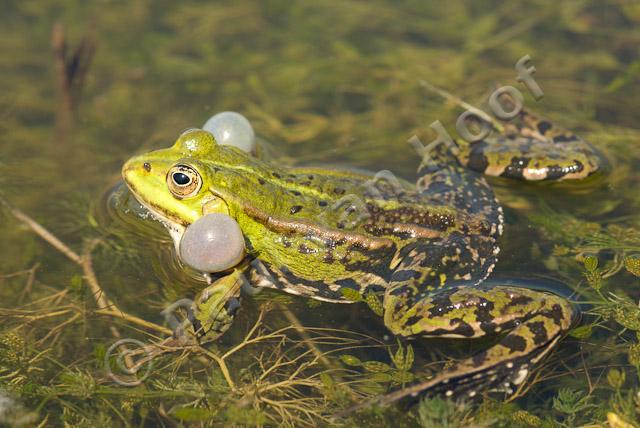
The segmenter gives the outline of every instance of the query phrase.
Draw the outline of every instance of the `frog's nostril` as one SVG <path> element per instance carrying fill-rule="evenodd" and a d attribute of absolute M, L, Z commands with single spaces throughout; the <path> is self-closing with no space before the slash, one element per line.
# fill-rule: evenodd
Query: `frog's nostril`
<path fill-rule="evenodd" d="M 148 162 L 144 162 L 143 165 L 144 170 L 148 172 L 152 171 L 151 170 L 151 164 Z"/>

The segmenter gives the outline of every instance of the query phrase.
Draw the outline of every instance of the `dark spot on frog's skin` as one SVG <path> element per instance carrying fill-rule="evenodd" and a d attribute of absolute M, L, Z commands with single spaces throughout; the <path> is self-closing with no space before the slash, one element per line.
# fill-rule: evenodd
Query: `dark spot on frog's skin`
<path fill-rule="evenodd" d="M 550 129 L 552 128 L 552 124 L 550 122 L 546 121 L 541 121 L 537 125 L 539 133 L 543 135 Z"/>
<path fill-rule="evenodd" d="M 279 268 L 279 269 L 282 274 L 287 275 L 291 274 L 290 269 L 285 265 L 284 265 Z M 271 270 L 267 269 L 272 276 L 273 276 L 274 272 Z"/>
<path fill-rule="evenodd" d="M 274 172 L 272 173 L 272 174 L 275 178 L 279 179 L 283 177 L 279 174 L 280 173 Z"/>
<path fill-rule="evenodd" d="M 348 215 L 356 211 L 357 208 L 353 205 L 349 205 L 351 206 L 348 206 L 344 209 L 344 213 Z"/>
<path fill-rule="evenodd" d="M 344 229 L 345 227 L 345 223 L 343 222 L 338 222 L 336 225 L 337 228 L 340 229 Z"/>
<path fill-rule="evenodd" d="M 412 279 L 416 279 L 420 277 L 420 273 L 414 270 L 407 269 L 409 270 L 394 271 L 393 275 L 391 280 L 395 282 L 406 281 L 408 281 Z"/>
<path fill-rule="evenodd" d="M 450 299 L 450 296 L 455 289 L 452 288 L 436 295 L 432 297 L 432 301 L 433 307 L 428 310 L 430 317 L 440 317 L 445 315 L 454 309 L 454 306 Z"/>
<path fill-rule="evenodd" d="M 562 320 L 566 317 L 565 316 L 562 310 L 562 307 L 558 304 L 554 304 L 550 312 L 549 313 L 550 317 L 553 319 L 555 324 L 557 325 L 561 325 Z"/>
<path fill-rule="evenodd" d="M 143 165 L 144 170 L 148 172 L 152 171 L 151 170 L 151 164 L 148 162 L 144 162 Z"/>
<path fill-rule="evenodd" d="M 328 204 L 328 202 L 323 200 L 319 200 L 321 201 L 318 201 L 318 205 L 322 207 L 326 207 Z"/>
<path fill-rule="evenodd" d="M 548 341 L 548 337 L 544 322 L 540 321 L 535 322 L 528 322 L 527 326 L 533 335 L 533 340 L 536 345 L 540 345 Z"/>
<path fill-rule="evenodd" d="M 475 312 L 476 318 L 480 323 L 480 327 L 484 332 L 490 333 L 494 330 L 496 325 L 494 321 L 494 316 L 491 314 L 495 307 L 494 303 L 484 298 L 480 298 L 478 302 L 475 306 L 477 311 Z"/>
<path fill-rule="evenodd" d="M 576 138 L 574 136 L 559 135 L 552 138 L 555 143 L 567 142 L 574 141 Z"/>
<path fill-rule="evenodd" d="M 558 179 L 568 174 L 577 173 L 584 171 L 584 166 L 579 160 L 574 160 L 572 165 L 567 166 L 563 167 L 559 165 L 554 165 L 547 167 L 546 179 Z"/>
<path fill-rule="evenodd" d="M 577 160 L 573 160 L 573 164 L 566 166 L 561 168 L 562 175 L 564 175 L 583 172 L 582 171 L 584 170 L 584 166 L 581 162 Z"/>
<path fill-rule="evenodd" d="M 505 169 L 501 176 L 512 178 L 523 178 L 523 172 L 525 168 L 530 164 L 531 159 L 526 157 L 513 157 L 509 165 Z"/>
<path fill-rule="evenodd" d="M 533 300 L 530 296 L 521 295 L 519 296 L 511 297 L 508 304 L 505 308 L 517 306 L 525 306 L 530 304 Z"/>
<path fill-rule="evenodd" d="M 389 267 L 390 256 L 383 250 L 377 250 L 366 254 L 371 256 L 370 260 L 357 260 L 356 253 L 358 252 L 362 253 L 362 251 L 357 249 L 355 245 L 350 247 L 340 261 L 346 271 L 362 273 L 370 273 L 382 278 L 389 278 L 391 275 L 391 271 Z"/>
<path fill-rule="evenodd" d="M 564 176 L 567 172 L 564 168 L 559 165 L 552 165 L 547 167 L 547 172 L 545 178 L 546 179 L 551 180 L 558 179 Z"/>
<path fill-rule="evenodd" d="M 314 176 L 313 175 L 309 175 L 306 177 L 310 180 L 313 180 L 314 178 Z"/>
<path fill-rule="evenodd" d="M 285 248 L 287 248 L 291 247 L 291 242 L 290 240 L 286 238 L 282 238 L 282 243 Z"/>
<path fill-rule="evenodd" d="M 300 192 L 296 190 L 291 190 L 291 193 L 296 196 L 301 196 L 301 192 Z"/>
<path fill-rule="evenodd" d="M 335 194 L 338 195 L 344 195 L 346 192 L 346 190 L 342 188 L 335 188 L 334 191 Z"/>
<path fill-rule="evenodd" d="M 526 340 L 522 337 L 515 334 L 510 334 L 505 337 L 501 342 L 501 344 L 508 348 L 512 352 L 523 352 L 526 348 Z"/>
<path fill-rule="evenodd" d="M 487 353 L 485 352 L 480 352 L 472 357 L 472 361 L 474 365 L 474 366 L 479 367 L 485 362 L 487 355 Z"/>
<path fill-rule="evenodd" d="M 480 172 L 484 172 L 487 168 L 489 164 L 488 160 L 484 154 L 487 144 L 486 142 L 482 141 L 472 144 L 470 153 L 469 154 L 468 167 L 476 171 Z"/>
<path fill-rule="evenodd" d="M 302 205 L 295 205 L 290 208 L 290 214 L 295 214 L 299 212 L 303 207 Z"/>
<path fill-rule="evenodd" d="M 299 245 L 298 250 L 301 254 L 308 254 L 317 252 L 314 249 L 310 248 L 303 243 Z"/>
<path fill-rule="evenodd" d="M 488 321 L 486 322 L 481 322 L 480 327 L 485 333 L 485 334 L 489 335 L 494 334 L 497 326 L 496 322 Z"/>
<path fill-rule="evenodd" d="M 431 317 L 443 317 L 445 316 L 455 308 L 452 304 L 440 304 L 436 302 L 434 302 L 435 306 L 428 310 L 430 318 Z"/>
<path fill-rule="evenodd" d="M 359 292 L 360 290 L 360 286 L 354 279 L 350 278 L 346 278 L 344 279 L 340 279 L 335 281 L 335 284 L 345 288 L 349 288 Z"/>
<path fill-rule="evenodd" d="M 324 257 L 323 258 L 323 262 L 327 264 L 331 264 L 335 262 L 335 258 L 332 251 L 330 251 L 330 250 L 326 252 Z"/>
<path fill-rule="evenodd" d="M 413 325 L 417 323 L 423 319 L 425 317 L 423 317 L 419 315 L 413 315 L 406 320 L 406 325 Z"/>
<path fill-rule="evenodd" d="M 475 333 L 473 329 L 469 324 L 465 322 L 460 319 L 451 319 L 451 325 L 456 325 L 456 328 L 440 328 L 429 331 L 425 337 L 432 337 L 444 335 L 454 335 L 467 338 L 473 337 Z M 420 316 L 412 316 L 407 320 L 407 324 L 410 325 L 420 322 L 424 318 Z"/>
<path fill-rule="evenodd" d="M 258 178 L 258 181 L 260 185 L 264 185 L 265 184 L 265 180 L 261 178 Z"/>

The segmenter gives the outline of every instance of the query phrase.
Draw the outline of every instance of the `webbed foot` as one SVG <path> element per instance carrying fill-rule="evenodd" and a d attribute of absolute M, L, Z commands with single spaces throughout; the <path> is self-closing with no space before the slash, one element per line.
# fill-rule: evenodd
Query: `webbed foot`
<path fill-rule="evenodd" d="M 245 279 L 240 270 L 235 270 L 231 273 L 216 280 L 198 294 L 192 306 L 192 315 L 190 320 L 193 326 L 195 336 L 199 343 L 209 342 L 217 339 L 228 330 L 232 323 L 236 313 L 240 306 L 240 292 Z"/>

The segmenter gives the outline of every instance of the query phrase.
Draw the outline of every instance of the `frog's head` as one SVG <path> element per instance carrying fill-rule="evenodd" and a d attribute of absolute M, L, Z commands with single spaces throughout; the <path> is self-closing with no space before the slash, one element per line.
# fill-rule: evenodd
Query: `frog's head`
<path fill-rule="evenodd" d="M 191 129 L 183 133 L 172 147 L 135 156 L 126 162 L 122 169 L 122 173 L 124 180 L 138 201 L 144 205 L 156 218 L 164 223 L 177 245 L 186 227 L 205 214 L 212 213 L 229 214 L 229 208 L 226 202 L 208 190 L 212 188 L 210 172 L 204 160 L 214 158 L 219 147 L 211 133 L 198 129 Z"/>

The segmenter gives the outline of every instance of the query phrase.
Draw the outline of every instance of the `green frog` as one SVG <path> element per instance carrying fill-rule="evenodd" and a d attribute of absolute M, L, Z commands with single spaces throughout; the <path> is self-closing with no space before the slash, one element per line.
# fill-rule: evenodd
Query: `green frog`
<path fill-rule="evenodd" d="M 598 156 L 586 141 L 524 110 L 519 117 L 491 137 L 469 144 L 459 140 L 456 151 L 444 144 L 434 147 L 420 165 L 416 185 L 381 174 L 375 175 L 331 169 L 288 167 L 274 164 L 232 146 L 218 145 L 211 133 L 196 129 L 185 131 L 172 147 L 132 157 L 123 167 L 123 178 L 136 198 L 167 227 L 177 245 L 186 227 L 208 213 L 223 213 L 237 220 L 245 240 L 246 256 L 229 270 L 211 275 L 210 285 L 200 292 L 194 303 L 193 329 L 199 341 L 214 340 L 228 329 L 237 310 L 242 282 L 320 300 L 345 304 L 364 299 L 382 317 L 384 324 L 394 335 L 462 339 L 494 336 L 499 340 L 489 348 L 453 364 L 431 380 L 408 386 L 383 398 L 386 403 L 423 392 L 470 398 L 485 390 L 511 391 L 523 383 L 533 368 L 571 328 L 579 312 L 562 296 L 509 283 L 488 286 L 484 282 L 496 264 L 503 224 L 503 212 L 483 174 L 530 180 L 581 179 L 599 169 Z"/>

